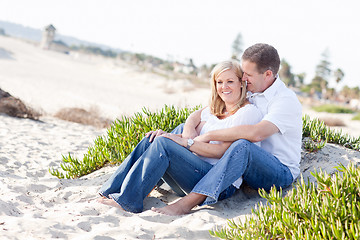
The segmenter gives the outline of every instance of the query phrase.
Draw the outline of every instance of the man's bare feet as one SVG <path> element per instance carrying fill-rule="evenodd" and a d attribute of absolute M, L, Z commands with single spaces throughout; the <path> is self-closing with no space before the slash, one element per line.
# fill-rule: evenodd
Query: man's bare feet
<path fill-rule="evenodd" d="M 156 208 L 152 207 L 151 210 L 155 212 L 167 215 L 181 215 L 188 214 L 190 213 L 192 208 L 201 203 L 205 200 L 207 196 L 195 193 L 190 193 L 190 194 L 184 197 L 178 201 L 174 203 L 161 208 Z"/>
<path fill-rule="evenodd" d="M 97 199 L 97 202 L 107 205 L 115 207 L 125 211 L 117 202 L 114 202 L 116 201 L 110 198 L 110 199 L 103 197 L 101 197 Z"/>

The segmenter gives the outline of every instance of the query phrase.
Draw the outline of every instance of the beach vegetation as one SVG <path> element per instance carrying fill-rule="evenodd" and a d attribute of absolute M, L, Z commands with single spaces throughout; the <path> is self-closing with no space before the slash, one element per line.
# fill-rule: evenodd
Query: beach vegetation
<path fill-rule="evenodd" d="M 319 239 L 360 239 L 360 168 L 350 163 L 347 167 L 340 165 L 335 173 L 330 175 L 322 171 L 315 171 L 311 173 L 316 178 L 316 183 L 308 181 L 306 184 L 302 177 L 283 198 L 282 189 L 272 188 L 269 193 L 260 188 L 259 193 L 261 197 L 267 200 L 266 204 L 259 203 L 255 209 L 252 209 L 252 214 L 243 221 L 239 220 L 228 220 L 228 225 L 219 229 L 210 230 L 210 235 L 223 239 Z"/>
<path fill-rule="evenodd" d="M 139 141 L 144 137 L 145 133 L 152 130 L 161 129 L 168 132 L 172 131 L 179 124 L 184 123 L 187 117 L 200 106 L 193 108 L 177 108 L 165 105 L 164 109 L 154 112 L 152 112 L 145 108 L 140 112 L 136 113 L 131 117 L 124 116 L 120 119 L 115 120 L 109 127 L 105 136 L 101 136 L 95 139 L 94 145 L 89 147 L 87 153 L 80 159 L 74 156 L 70 153 L 62 156 L 62 162 L 59 169 L 51 168 L 50 173 L 59 178 L 77 178 L 90 173 L 101 168 L 106 164 L 120 164 L 133 150 Z M 333 130 L 326 126 L 323 121 L 316 119 L 311 119 L 307 114 L 303 118 L 303 148 L 307 151 L 312 152 L 317 151 L 324 147 L 328 142 L 338 144 L 354 150 L 360 150 L 360 138 L 355 138 L 343 133 L 340 131 Z"/>
<path fill-rule="evenodd" d="M 360 137 L 356 138 L 344 133 L 340 130 L 331 129 L 327 126 L 326 126 L 324 122 L 316 118 L 312 119 L 307 115 L 303 115 L 303 138 L 309 138 L 315 143 L 314 148 L 305 149 L 309 151 L 313 151 L 316 149 L 320 149 L 326 145 L 326 143 L 332 143 L 340 145 L 350 149 L 360 151 Z"/>
<path fill-rule="evenodd" d="M 332 104 L 323 104 L 325 105 L 320 105 L 312 108 L 316 111 L 319 112 L 338 113 L 353 113 L 355 112 L 351 109 L 347 107 L 344 107 Z"/>
<path fill-rule="evenodd" d="M 154 130 L 161 129 L 168 132 L 172 131 L 175 127 L 184 122 L 191 113 L 201 107 L 199 106 L 192 108 L 177 108 L 165 105 L 166 106 L 158 111 L 152 112 L 145 108 L 142 109 L 142 112 L 135 113 L 132 117 L 128 117 L 124 116 L 120 119 L 115 120 L 109 127 L 105 136 L 101 136 L 95 139 L 94 145 L 89 147 L 87 153 L 85 153 L 81 160 L 74 156 L 70 153 L 62 156 L 62 162 L 59 169 L 50 168 L 50 173 L 59 178 L 77 178 L 90 173 L 101 168 L 106 164 L 120 164 L 133 150 L 140 140 L 144 137 L 145 133 Z"/>

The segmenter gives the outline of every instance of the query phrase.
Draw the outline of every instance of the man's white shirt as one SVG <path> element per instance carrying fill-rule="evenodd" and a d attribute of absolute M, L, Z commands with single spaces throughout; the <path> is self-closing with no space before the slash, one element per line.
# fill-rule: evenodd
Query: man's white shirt
<path fill-rule="evenodd" d="M 297 178 L 300 172 L 301 147 L 302 139 L 302 107 L 295 93 L 286 87 L 284 84 L 278 77 L 271 86 L 262 93 L 248 93 L 248 97 L 250 102 L 257 106 L 263 115 L 263 119 L 272 123 L 278 127 L 279 131 L 261 142 L 261 147 L 268 152 L 274 155 L 278 160 L 289 168 L 292 174 L 294 179 Z"/>

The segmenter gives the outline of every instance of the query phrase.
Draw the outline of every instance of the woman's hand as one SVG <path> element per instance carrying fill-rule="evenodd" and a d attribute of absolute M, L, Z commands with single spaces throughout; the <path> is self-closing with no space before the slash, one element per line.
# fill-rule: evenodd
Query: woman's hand
<path fill-rule="evenodd" d="M 163 135 L 162 136 L 172 140 L 173 141 L 182 146 L 185 147 L 187 146 L 187 138 L 184 138 L 180 136 L 182 135 L 178 134 L 167 133 Z"/>
<path fill-rule="evenodd" d="M 148 138 L 150 137 L 149 142 L 152 142 L 154 138 L 159 137 L 157 136 L 161 136 L 167 133 L 167 132 L 164 131 L 160 129 L 159 129 L 155 131 L 151 131 L 145 134 L 145 137 Z"/>

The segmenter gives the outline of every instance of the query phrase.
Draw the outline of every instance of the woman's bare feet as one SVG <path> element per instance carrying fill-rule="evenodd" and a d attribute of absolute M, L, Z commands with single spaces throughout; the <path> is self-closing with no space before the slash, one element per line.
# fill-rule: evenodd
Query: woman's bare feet
<path fill-rule="evenodd" d="M 190 193 L 190 194 L 184 197 L 178 201 L 174 203 L 161 208 L 156 208 L 152 207 L 151 210 L 155 212 L 167 215 L 181 215 L 188 214 L 190 213 L 192 208 L 201 203 L 205 200 L 207 196 L 195 193 Z"/>
<path fill-rule="evenodd" d="M 125 211 L 117 202 L 114 202 L 116 201 L 110 198 L 110 199 L 103 197 L 101 197 L 97 199 L 97 202 L 107 205 L 115 207 Z"/>

